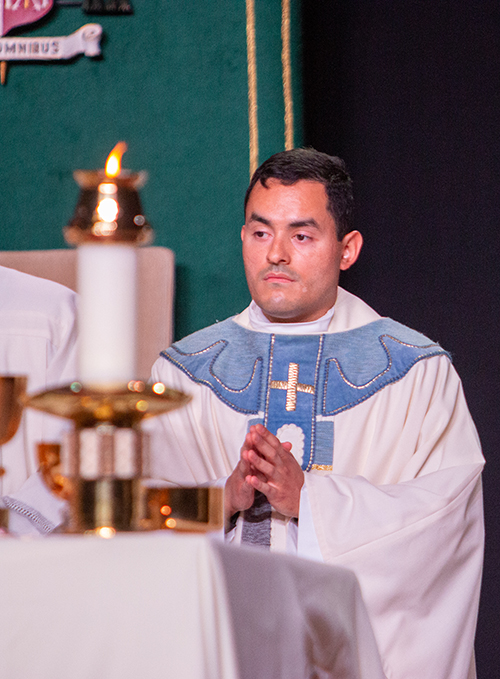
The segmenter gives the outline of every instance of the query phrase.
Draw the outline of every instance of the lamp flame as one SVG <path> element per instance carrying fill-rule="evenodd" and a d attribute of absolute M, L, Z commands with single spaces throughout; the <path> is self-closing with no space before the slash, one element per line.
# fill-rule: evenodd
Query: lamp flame
<path fill-rule="evenodd" d="M 121 168 L 121 159 L 123 155 L 127 149 L 127 145 L 124 141 L 119 141 L 115 146 L 109 155 L 105 167 L 105 173 L 107 177 L 112 178 L 116 177 L 120 174 Z"/>

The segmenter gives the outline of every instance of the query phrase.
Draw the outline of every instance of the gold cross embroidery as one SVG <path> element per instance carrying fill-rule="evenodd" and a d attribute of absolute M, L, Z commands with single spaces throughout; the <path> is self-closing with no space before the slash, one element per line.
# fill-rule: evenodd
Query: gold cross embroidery
<path fill-rule="evenodd" d="M 307 393 L 314 395 L 315 390 L 313 385 L 302 384 L 298 382 L 299 364 L 295 363 L 289 363 L 288 372 L 288 381 L 271 381 L 270 388 L 273 389 L 287 390 L 285 411 L 294 411 L 296 408 L 297 396 L 297 392 Z"/>

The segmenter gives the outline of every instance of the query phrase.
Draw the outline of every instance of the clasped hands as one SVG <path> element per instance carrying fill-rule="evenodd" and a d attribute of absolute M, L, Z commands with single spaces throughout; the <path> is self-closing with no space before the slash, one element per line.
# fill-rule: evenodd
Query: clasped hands
<path fill-rule="evenodd" d="M 257 424 L 250 427 L 240 452 L 240 460 L 226 482 L 225 491 L 225 514 L 227 519 L 237 512 L 250 508 L 253 504 L 255 489 L 265 495 L 272 507 L 285 516 L 298 517 L 300 500 L 300 492 L 304 482 L 304 473 L 291 452 L 292 444 L 288 442 L 282 443 L 261 424 Z"/>

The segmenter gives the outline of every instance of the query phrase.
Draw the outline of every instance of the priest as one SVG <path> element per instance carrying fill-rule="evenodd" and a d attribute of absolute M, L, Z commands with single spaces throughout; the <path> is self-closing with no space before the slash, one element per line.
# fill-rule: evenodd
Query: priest
<path fill-rule="evenodd" d="M 297 149 L 276 154 L 261 165 L 253 176 L 245 197 L 245 222 L 241 232 L 245 270 L 252 302 L 241 314 L 184 338 L 164 352 L 153 367 L 153 378 L 193 395 L 188 407 L 153 420 L 153 475 L 181 485 L 224 483 L 227 539 L 257 545 L 350 568 L 357 574 L 388 678 L 470 679 L 475 676 L 473 649 L 483 551 L 483 527 L 480 477 L 483 461 L 478 437 L 449 354 L 429 338 L 377 313 L 358 298 L 338 287 L 339 273 L 356 263 L 363 241 L 360 232 L 352 228 L 353 186 L 342 161 L 311 149 Z"/>

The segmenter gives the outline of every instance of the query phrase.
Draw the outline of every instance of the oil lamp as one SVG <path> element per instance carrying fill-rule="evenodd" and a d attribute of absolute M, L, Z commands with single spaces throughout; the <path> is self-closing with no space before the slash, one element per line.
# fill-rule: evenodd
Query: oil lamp
<path fill-rule="evenodd" d="M 128 242 L 135 244 L 146 244 L 151 242 L 153 233 L 143 213 L 138 190 L 143 187 L 147 180 L 147 173 L 143 171 L 136 173 L 121 168 L 121 159 L 127 148 L 126 142 L 118 142 L 109 155 L 104 170 L 76 170 L 73 175 L 81 190 L 74 214 L 69 224 L 64 230 L 66 241 L 73 246 L 91 242 L 98 243 Z"/>

